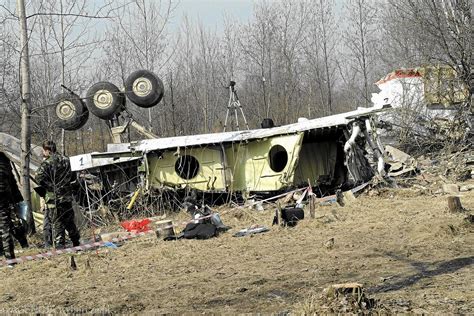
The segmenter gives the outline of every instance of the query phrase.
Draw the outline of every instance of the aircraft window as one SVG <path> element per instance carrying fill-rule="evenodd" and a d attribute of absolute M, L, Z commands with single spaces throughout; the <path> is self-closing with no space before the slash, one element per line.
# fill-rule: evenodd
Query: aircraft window
<path fill-rule="evenodd" d="M 191 179 L 195 177 L 198 173 L 200 166 L 198 160 L 194 157 L 190 155 L 186 155 L 179 157 L 175 164 L 175 169 L 176 173 L 182 178 L 185 179 Z"/>
<path fill-rule="evenodd" d="M 288 155 L 286 150 L 283 146 L 279 145 L 274 145 L 271 149 L 269 153 L 269 159 L 270 167 L 273 171 L 277 172 L 281 172 L 286 167 L 288 160 Z"/>

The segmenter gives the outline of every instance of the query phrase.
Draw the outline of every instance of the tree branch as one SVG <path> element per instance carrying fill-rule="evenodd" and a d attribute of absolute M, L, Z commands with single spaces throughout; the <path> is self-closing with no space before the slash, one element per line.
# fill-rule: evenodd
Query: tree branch
<path fill-rule="evenodd" d="M 38 12 L 40 13 L 35 13 L 26 17 L 28 19 L 37 16 L 70 16 L 86 18 L 95 19 L 111 19 L 115 17 L 109 16 L 95 16 L 84 14 L 74 14 L 70 13 L 66 14 L 56 13 L 44 13 Z"/>

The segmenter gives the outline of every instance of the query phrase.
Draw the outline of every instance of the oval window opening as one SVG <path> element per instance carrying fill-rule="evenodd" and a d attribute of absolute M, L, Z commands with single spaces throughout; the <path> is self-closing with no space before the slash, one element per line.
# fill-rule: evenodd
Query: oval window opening
<path fill-rule="evenodd" d="M 194 157 L 189 155 L 186 155 L 182 156 L 176 161 L 175 166 L 175 170 L 176 172 L 181 178 L 186 179 L 190 179 L 194 178 L 197 174 L 199 170 L 199 164 L 198 160 Z"/>
<path fill-rule="evenodd" d="M 269 157 L 270 167 L 273 171 L 277 172 L 281 172 L 286 166 L 288 162 L 288 155 L 286 150 L 283 146 L 279 145 L 274 145 L 271 149 L 269 153 Z"/>

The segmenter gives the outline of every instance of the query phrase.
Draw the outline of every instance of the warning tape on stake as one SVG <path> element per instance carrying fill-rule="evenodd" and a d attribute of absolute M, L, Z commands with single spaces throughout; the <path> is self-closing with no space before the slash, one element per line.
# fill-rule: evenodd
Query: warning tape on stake
<path fill-rule="evenodd" d="M 69 254 L 74 253 L 80 251 L 88 250 L 99 247 L 103 246 L 109 242 L 118 242 L 146 235 L 155 232 L 152 230 L 142 232 L 138 233 L 131 233 L 130 235 L 114 238 L 109 241 L 103 241 L 88 243 L 73 247 L 61 249 L 54 249 L 47 252 L 34 255 L 30 255 L 19 257 L 14 259 L 4 260 L 0 262 L 0 266 L 8 265 L 41 259 L 49 258 L 64 254 Z"/>
<path fill-rule="evenodd" d="M 41 259 L 49 258 L 57 256 L 64 254 L 69 254 L 92 249 L 104 246 L 111 242 L 119 242 L 124 241 L 138 237 L 144 236 L 150 234 L 154 234 L 158 231 L 164 230 L 182 225 L 184 226 L 190 223 L 196 222 L 203 219 L 210 218 L 213 214 L 204 216 L 188 221 L 183 222 L 179 224 L 174 224 L 151 230 L 135 233 L 130 233 L 130 235 L 112 238 L 111 240 L 107 241 L 101 241 L 88 243 L 73 247 L 61 249 L 54 249 L 47 252 L 34 255 L 29 255 L 7 260 L 0 261 L 0 267 L 8 265 Z"/>

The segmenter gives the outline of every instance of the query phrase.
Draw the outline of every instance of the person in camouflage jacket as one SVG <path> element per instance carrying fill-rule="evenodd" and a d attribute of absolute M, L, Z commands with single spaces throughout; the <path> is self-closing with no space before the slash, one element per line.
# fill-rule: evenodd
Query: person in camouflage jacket
<path fill-rule="evenodd" d="M 73 195 L 73 187 L 72 182 L 76 180 L 75 174 L 71 170 L 68 158 L 56 152 L 56 144 L 52 141 L 45 141 L 43 144 L 43 155 L 45 159 L 37 171 L 36 175 L 36 179 L 39 185 L 45 189 L 46 193 L 44 197 L 46 205 L 44 220 L 44 230 L 45 246 L 49 247 L 53 246 L 57 248 L 65 248 L 65 232 L 67 231 L 74 247 L 79 245 L 80 235 L 74 221 L 74 212 L 72 207 Z"/>
<path fill-rule="evenodd" d="M 11 233 L 13 229 L 11 215 L 11 211 L 12 205 L 23 200 L 12 171 L 10 160 L 4 155 L 6 154 L 0 152 L 0 252 L 8 259 L 15 259 L 14 248 L 14 242 Z"/>

